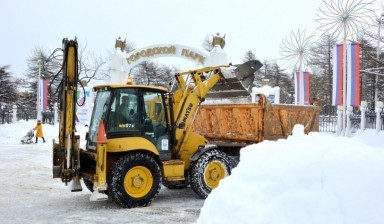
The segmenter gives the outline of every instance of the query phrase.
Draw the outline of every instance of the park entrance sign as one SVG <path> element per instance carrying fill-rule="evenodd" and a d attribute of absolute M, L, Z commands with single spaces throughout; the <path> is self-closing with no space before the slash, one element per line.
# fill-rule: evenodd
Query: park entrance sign
<path fill-rule="evenodd" d="M 201 67 L 224 65 L 228 64 L 226 52 L 223 50 L 225 43 L 225 38 L 218 34 L 213 37 L 213 43 L 212 41 L 213 49 L 209 52 L 204 50 L 200 50 L 189 46 L 177 44 L 161 44 L 148 46 L 131 52 L 127 54 L 125 51 L 126 46 L 126 42 L 121 40 L 120 38 L 116 40 L 115 51 L 111 58 L 110 71 L 111 83 L 124 84 L 129 76 L 131 69 L 142 62 L 162 57 L 176 57 L 188 60 L 196 64 L 194 69 Z"/>
<path fill-rule="evenodd" d="M 150 46 L 140 49 L 134 51 L 128 54 L 126 57 L 129 67 L 133 67 L 138 64 L 144 61 L 149 60 L 156 58 L 163 57 L 177 57 L 192 61 L 198 65 L 205 66 L 208 58 L 209 58 L 209 53 L 205 51 L 200 50 L 190 47 L 182 45 L 176 44 L 162 44 L 158 45 L 154 45 Z"/>

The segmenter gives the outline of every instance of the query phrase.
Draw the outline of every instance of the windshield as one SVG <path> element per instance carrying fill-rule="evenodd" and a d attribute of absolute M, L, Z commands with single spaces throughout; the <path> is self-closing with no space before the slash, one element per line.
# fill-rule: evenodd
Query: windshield
<path fill-rule="evenodd" d="M 133 131 L 139 131 L 139 127 L 140 121 L 138 114 L 139 114 L 138 105 L 138 94 L 137 89 L 125 88 L 120 89 L 116 89 L 114 92 L 113 97 L 111 101 L 110 109 L 108 119 L 106 126 L 106 130 L 108 134 L 115 135 L 112 133 L 118 133 L 128 131 L 132 132 Z"/>
<path fill-rule="evenodd" d="M 97 139 L 97 135 L 99 127 L 100 120 L 103 119 L 104 121 L 108 107 L 108 103 L 110 98 L 111 92 L 109 91 L 101 91 L 99 92 L 98 92 L 95 100 L 93 112 L 88 135 L 88 148 L 91 149 L 96 149 L 96 147 L 95 143 Z"/>

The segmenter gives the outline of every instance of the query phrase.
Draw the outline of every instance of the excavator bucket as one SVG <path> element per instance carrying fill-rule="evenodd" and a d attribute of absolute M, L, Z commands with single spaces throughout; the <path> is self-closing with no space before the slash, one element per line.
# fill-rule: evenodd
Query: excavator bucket
<path fill-rule="evenodd" d="M 254 61 L 249 61 L 239 65 L 235 65 L 228 67 L 221 67 L 220 70 L 223 75 L 223 79 L 219 82 L 211 89 L 207 95 L 207 98 L 212 98 L 216 99 L 221 98 L 228 98 L 245 97 L 249 96 L 252 89 L 255 74 L 253 74 L 263 66 L 263 65 L 260 61 L 256 60 L 252 60 Z"/>

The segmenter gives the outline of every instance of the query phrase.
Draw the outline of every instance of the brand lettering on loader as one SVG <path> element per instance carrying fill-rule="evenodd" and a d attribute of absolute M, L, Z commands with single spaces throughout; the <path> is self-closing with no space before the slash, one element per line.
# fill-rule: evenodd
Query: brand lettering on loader
<path fill-rule="evenodd" d="M 189 103 L 188 107 L 187 107 L 185 115 L 183 119 L 183 122 L 186 123 L 186 121 L 188 118 L 192 109 L 193 105 L 192 103 Z"/>

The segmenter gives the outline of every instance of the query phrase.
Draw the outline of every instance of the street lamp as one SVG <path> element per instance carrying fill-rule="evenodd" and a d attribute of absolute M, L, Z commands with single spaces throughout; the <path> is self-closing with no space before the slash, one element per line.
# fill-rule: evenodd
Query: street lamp
<path fill-rule="evenodd" d="M 369 24 L 367 20 L 372 20 L 371 16 L 369 16 L 375 12 L 369 7 L 372 3 L 372 1 L 367 0 L 367 3 L 363 0 L 339 0 L 335 1 L 331 0 L 322 0 L 325 5 L 324 9 L 319 8 L 320 13 L 318 15 L 318 19 L 315 19 L 322 25 L 318 28 L 325 32 L 330 34 L 337 38 L 342 35 L 343 41 L 343 79 L 343 103 L 341 108 L 342 116 L 342 122 L 338 122 L 339 125 L 342 124 L 342 135 L 345 136 L 346 114 L 346 80 L 346 58 L 347 38 L 353 39 L 362 28 L 365 24 Z"/>

